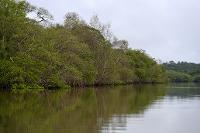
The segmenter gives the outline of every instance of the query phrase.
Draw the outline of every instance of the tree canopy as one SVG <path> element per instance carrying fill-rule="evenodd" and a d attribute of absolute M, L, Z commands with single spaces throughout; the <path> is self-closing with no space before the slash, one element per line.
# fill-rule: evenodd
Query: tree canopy
<path fill-rule="evenodd" d="M 53 18 L 47 10 L 33 6 L 23 1 L 17 2 L 14 0 L 0 0 L 0 78 L 0 87 L 4 88 L 21 89 L 26 88 L 30 89 L 39 88 L 43 89 L 44 88 L 68 88 L 72 86 L 100 85 L 105 84 L 123 84 L 137 82 L 166 82 L 166 75 L 165 70 L 161 64 L 159 64 L 142 50 L 133 50 L 128 47 L 128 41 L 122 40 L 122 44 L 120 47 L 114 48 L 110 39 L 108 29 L 101 25 L 101 29 L 86 23 L 77 13 L 67 13 L 63 25 L 59 24 L 44 26 L 41 22 L 50 20 Z M 28 18 L 26 14 L 31 12 L 36 12 L 38 18 L 34 19 Z"/>
<path fill-rule="evenodd" d="M 189 81 L 199 82 L 200 80 L 199 81 L 200 73 L 200 64 L 191 63 L 187 62 L 179 62 L 175 63 L 174 61 L 169 61 L 171 62 L 165 63 L 163 64 L 168 71 L 168 76 L 170 81 L 177 82 L 191 82 Z"/>

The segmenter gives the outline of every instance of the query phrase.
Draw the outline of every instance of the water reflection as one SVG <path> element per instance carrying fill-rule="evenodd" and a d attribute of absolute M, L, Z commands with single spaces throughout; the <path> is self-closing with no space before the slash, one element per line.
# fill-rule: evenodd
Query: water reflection
<path fill-rule="evenodd" d="M 121 130 L 120 130 L 114 126 L 120 122 L 115 120 L 118 119 L 118 116 L 112 116 L 107 125 L 103 125 L 103 127 L 101 130 L 102 133 L 130 133 L 134 132 L 139 133 L 191 133 L 199 133 L 200 131 L 199 122 L 200 124 L 200 86 L 197 84 L 172 84 L 165 88 L 166 95 L 162 98 L 159 98 L 153 101 L 151 105 L 146 109 L 142 116 L 137 114 L 133 114 L 128 116 L 126 120 L 126 127 Z"/>
<path fill-rule="evenodd" d="M 168 96 L 173 97 L 180 98 L 184 99 L 185 98 L 189 99 L 187 98 L 195 98 L 200 96 L 200 84 L 194 83 L 183 83 L 175 84 L 176 83 L 169 85 L 168 88 L 168 93 L 167 91 Z"/>
<path fill-rule="evenodd" d="M 200 109 L 200 101 L 198 97 L 200 93 L 200 89 L 199 86 L 194 86 L 189 89 L 184 85 L 172 85 L 168 87 L 161 85 L 137 85 L 131 86 L 122 86 L 98 88 L 76 89 L 69 92 L 65 91 L 54 91 L 38 92 L 20 93 L 0 92 L 0 132 L 4 133 L 17 132 L 24 133 L 28 132 L 33 133 L 63 133 L 93 133 L 98 132 L 109 133 L 128 132 L 147 133 L 145 132 L 153 133 L 160 132 L 164 133 L 161 128 L 168 127 L 170 131 L 171 130 L 170 125 L 175 123 L 181 118 L 176 118 L 177 116 L 173 111 L 186 115 L 182 110 L 190 108 L 194 113 L 198 109 Z M 160 126 L 160 128 L 155 128 L 156 124 Z M 200 116 L 200 113 L 194 115 Z M 192 127 L 197 130 L 195 126 Z M 190 118 L 194 120 L 194 117 Z"/>

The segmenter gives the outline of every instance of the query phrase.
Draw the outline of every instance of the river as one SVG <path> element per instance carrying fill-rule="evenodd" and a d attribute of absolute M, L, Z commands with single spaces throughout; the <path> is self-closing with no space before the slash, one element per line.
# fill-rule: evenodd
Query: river
<path fill-rule="evenodd" d="M 65 90 L 43 91 L 39 92 L 35 91 L 24 92 L 20 91 L 10 92 L 0 91 L 0 133 L 134 133 L 200 133 L 200 84 L 193 84 L 180 84 L 158 85 L 139 85 L 117 86 L 110 86 L 95 88 L 84 88 L 74 89 L 69 91 Z"/>

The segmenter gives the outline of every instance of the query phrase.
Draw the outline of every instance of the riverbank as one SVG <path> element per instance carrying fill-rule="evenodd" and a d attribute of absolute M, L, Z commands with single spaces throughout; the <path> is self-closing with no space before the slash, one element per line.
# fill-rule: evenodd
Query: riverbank
<path fill-rule="evenodd" d="M 3 9 L 0 18 L 0 24 L 5 24 L 0 31 L 0 41 L 2 45 L 0 48 L 0 88 L 11 89 L 33 89 L 37 88 L 41 89 L 62 88 L 68 89 L 73 86 L 82 86 L 108 84 L 122 84 L 132 82 L 165 82 L 167 79 L 165 69 L 163 65 L 159 64 L 143 50 L 132 49 L 128 47 L 128 43 L 126 40 L 114 39 L 114 36 L 110 36 L 106 33 L 111 33 L 110 29 L 108 28 L 98 20 L 98 21 L 87 23 L 76 13 L 67 13 L 64 20 L 64 24 L 54 24 L 48 25 L 50 14 L 47 10 L 36 7 L 23 1 L 17 2 L 9 0 L 2 3 L 1 8 Z M 29 18 L 26 16 L 30 13 L 37 14 L 39 18 L 35 19 Z M 37 21 L 45 16 L 46 20 L 44 21 Z"/>

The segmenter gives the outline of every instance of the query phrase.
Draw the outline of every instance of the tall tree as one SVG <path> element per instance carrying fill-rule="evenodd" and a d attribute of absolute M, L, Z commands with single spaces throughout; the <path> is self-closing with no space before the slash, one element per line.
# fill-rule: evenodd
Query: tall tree
<path fill-rule="evenodd" d="M 87 24 L 83 21 L 85 20 L 82 20 L 78 14 L 74 12 L 70 12 L 66 14 L 65 17 L 64 24 L 65 28 L 71 29 L 75 27 L 76 26 L 81 25 L 83 25 Z"/>
<path fill-rule="evenodd" d="M 93 15 L 95 16 L 91 17 L 90 22 L 90 26 L 100 31 L 101 33 L 107 41 L 112 42 L 114 37 L 114 36 L 111 30 L 111 25 L 109 24 L 105 24 L 101 23 L 98 16 L 97 15 Z"/>
<path fill-rule="evenodd" d="M 26 22 L 26 13 L 25 2 L 23 1 L 15 2 L 15 0 L 0 0 L 0 58 L 7 58 L 13 55 L 15 52 L 17 48 L 17 45 L 15 41 L 18 35 L 20 34 L 21 30 L 25 24 Z"/>

